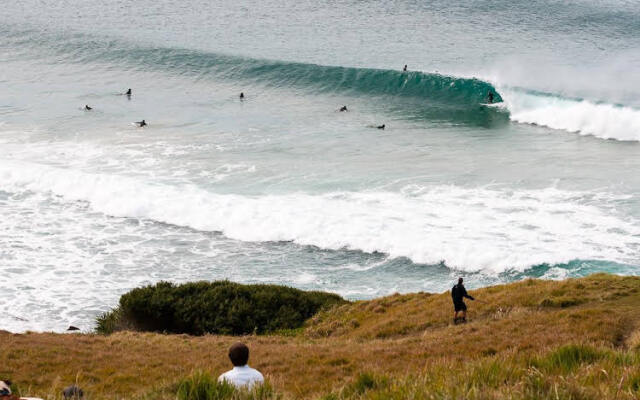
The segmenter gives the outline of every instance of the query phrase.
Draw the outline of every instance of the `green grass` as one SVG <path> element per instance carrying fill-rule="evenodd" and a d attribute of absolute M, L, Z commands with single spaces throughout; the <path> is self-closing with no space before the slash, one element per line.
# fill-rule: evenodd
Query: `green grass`
<path fill-rule="evenodd" d="M 572 372 L 579 366 L 585 363 L 593 363 L 606 357 L 611 353 L 596 349 L 590 346 L 584 345 L 577 345 L 573 344 L 559 347 L 548 355 L 533 362 L 532 364 L 539 369 L 546 371 L 554 371 L 559 370 L 565 373 Z"/>
<path fill-rule="evenodd" d="M 196 371 L 189 376 L 178 383 L 176 396 L 178 400 L 275 400 L 282 397 L 275 393 L 269 384 L 259 385 L 250 390 L 239 390 L 224 381 L 219 383 L 210 373 L 202 371 Z"/>

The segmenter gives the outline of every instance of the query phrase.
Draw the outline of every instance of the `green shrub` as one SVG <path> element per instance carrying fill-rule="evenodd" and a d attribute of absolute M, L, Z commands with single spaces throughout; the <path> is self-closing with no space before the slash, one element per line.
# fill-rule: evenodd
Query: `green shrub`
<path fill-rule="evenodd" d="M 96 331 L 100 333 L 109 333 L 122 330 L 126 330 L 130 328 L 131 324 L 123 314 L 120 307 L 115 307 L 112 311 L 103 313 L 96 318 Z"/>
<path fill-rule="evenodd" d="M 306 320 L 322 309 L 347 302 L 338 295 L 322 292 L 307 292 L 288 287 L 275 285 L 244 285 L 227 281 L 206 282 L 202 281 L 177 285 L 169 282 L 161 282 L 157 284 L 134 289 L 120 297 L 119 307 L 97 318 L 97 332 L 106 334 L 123 329 L 200 335 L 208 333 L 217 334 L 235 334 L 267 333 L 281 330 L 289 330 L 301 327 Z"/>

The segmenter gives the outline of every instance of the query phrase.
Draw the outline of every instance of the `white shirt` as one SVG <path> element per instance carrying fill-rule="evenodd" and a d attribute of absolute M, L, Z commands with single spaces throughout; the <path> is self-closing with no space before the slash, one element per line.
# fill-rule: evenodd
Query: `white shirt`
<path fill-rule="evenodd" d="M 223 380 L 237 388 L 247 387 L 249 390 L 256 384 L 263 384 L 264 380 L 263 375 L 258 371 L 246 365 L 240 367 L 236 366 L 231 370 L 226 372 L 219 376 L 218 382 L 222 382 Z"/>

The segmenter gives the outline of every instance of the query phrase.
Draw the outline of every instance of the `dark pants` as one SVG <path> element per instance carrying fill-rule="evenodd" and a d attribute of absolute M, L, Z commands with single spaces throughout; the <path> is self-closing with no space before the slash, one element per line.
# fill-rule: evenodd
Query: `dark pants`
<path fill-rule="evenodd" d="M 465 301 L 459 300 L 461 301 L 456 301 L 454 302 L 454 306 L 455 312 L 464 311 L 468 310 L 467 309 L 466 304 L 463 302 Z"/>

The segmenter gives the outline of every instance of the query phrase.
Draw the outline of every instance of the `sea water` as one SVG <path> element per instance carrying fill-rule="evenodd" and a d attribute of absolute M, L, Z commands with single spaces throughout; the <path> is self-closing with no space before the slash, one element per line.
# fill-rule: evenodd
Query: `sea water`
<path fill-rule="evenodd" d="M 176 282 L 226 279 L 247 283 L 274 283 L 335 292 L 353 300 L 400 292 L 448 290 L 459 275 L 473 288 L 531 277 L 566 278 L 599 271 L 638 275 L 640 263 L 640 3 L 629 1 L 329 1 L 288 1 L 122 0 L 100 3 L 75 0 L 5 1 L 0 9 L 0 306 L 2 330 L 62 330 L 71 324 L 90 330 L 96 316 L 116 305 L 120 295 L 135 287 L 165 280 Z M 497 106 L 486 106 L 488 91 L 496 93 Z M 149 125 L 143 129 L 131 124 L 144 118 Z M 132 97 L 121 95 L 132 87 Z"/>

